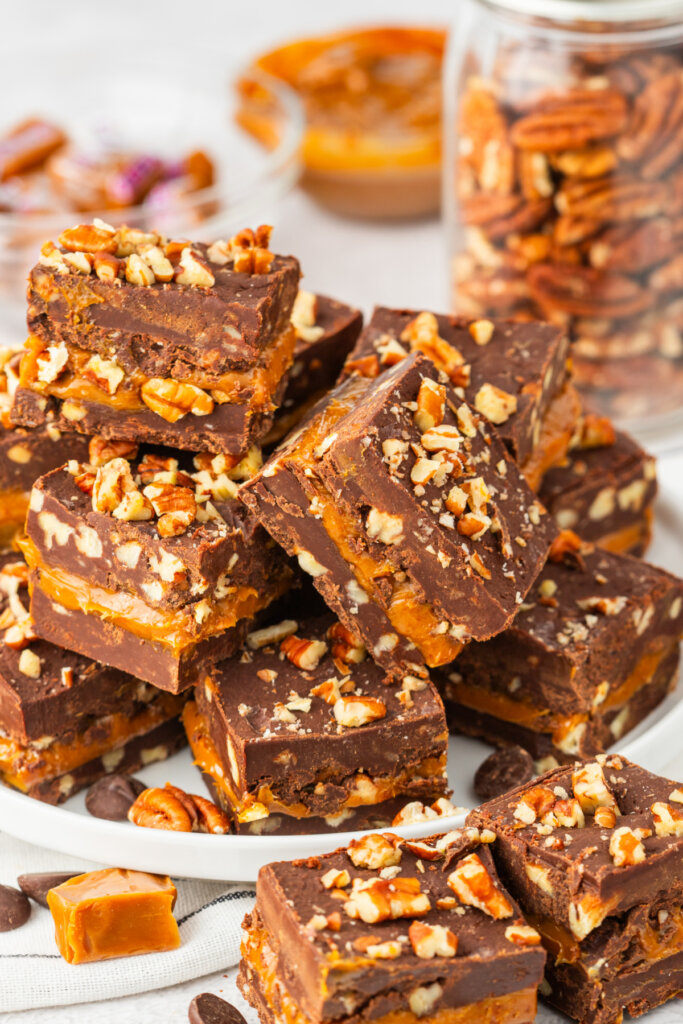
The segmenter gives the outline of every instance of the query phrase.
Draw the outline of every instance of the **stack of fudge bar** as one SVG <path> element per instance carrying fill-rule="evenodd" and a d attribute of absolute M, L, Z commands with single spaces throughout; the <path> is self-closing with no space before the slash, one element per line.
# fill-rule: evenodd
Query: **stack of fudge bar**
<path fill-rule="evenodd" d="M 255 834 L 383 827 L 448 813 L 446 758 L 449 729 L 526 747 L 540 768 L 605 750 L 664 698 L 676 677 L 683 597 L 680 581 L 621 552 L 646 544 L 655 485 L 652 460 L 603 420 L 583 412 L 572 385 L 567 337 L 553 325 L 464 320 L 420 311 L 377 309 L 363 331 L 359 311 L 299 289 L 299 263 L 271 252 L 265 227 L 204 246 L 96 222 L 69 230 L 44 248 L 29 278 L 28 339 L 20 360 L 12 353 L 5 362 L 7 451 L 36 444 L 36 473 L 21 458 L 11 483 L 28 506 L 24 533 L 8 563 L 7 608 L 2 612 L 7 666 L 0 669 L 0 777 L 41 799 L 61 800 L 107 772 L 133 771 L 172 752 L 186 739 L 211 794 L 237 830 Z"/>
<path fill-rule="evenodd" d="M 301 1020 L 348 1024 L 406 1022 L 530 1024 L 536 1019 L 537 991 L 553 1006 L 583 1024 L 622 1024 L 625 1011 L 635 1018 L 683 993 L 683 789 L 679 783 L 654 775 L 616 755 L 603 755 L 556 769 L 472 811 L 463 828 L 413 841 L 392 833 L 370 833 L 325 856 L 268 864 L 258 874 L 255 909 L 245 917 L 238 985 L 264 1024 Z"/>

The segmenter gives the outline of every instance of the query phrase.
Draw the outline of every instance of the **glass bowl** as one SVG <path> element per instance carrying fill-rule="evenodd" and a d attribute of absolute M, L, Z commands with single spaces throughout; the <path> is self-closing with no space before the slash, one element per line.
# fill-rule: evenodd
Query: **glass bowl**
<path fill-rule="evenodd" d="M 112 210 L 80 212 L 66 206 L 47 212 L 0 212 L 0 344 L 20 344 L 25 340 L 26 276 L 45 240 L 55 240 L 66 226 L 100 217 L 109 223 L 151 228 L 167 235 L 210 241 L 258 223 L 271 221 L 275 204 L 298 180 L 304 119 L 298 96 L 284 84 L 264 76 L 259 84 L 272 97 L 274 129 L 270 148 L 266 150 L 237 124 L 235 92 L 228 75 L 202 70 L 199 76 L 180 59 L 176 68 L 169 64 L 118 62 L 115 76 L 103 72 L 101 56 L 86 57 L 79 53 L 56 68 L 32 66 L 21 82 L 2 82 L 7 73 L 0 70 L 0 84 L 5 85 L 0 134 L 27 118 L 36 117 L 58 124 L 77 148 L 87 153 L 102 147 L 103 141 L 125 152 L 151 154 L 171 161 L 197 148 L 209 154 L 215 166 L 215 184 L 180 197 L 176 194 L 156 202 Z"/>

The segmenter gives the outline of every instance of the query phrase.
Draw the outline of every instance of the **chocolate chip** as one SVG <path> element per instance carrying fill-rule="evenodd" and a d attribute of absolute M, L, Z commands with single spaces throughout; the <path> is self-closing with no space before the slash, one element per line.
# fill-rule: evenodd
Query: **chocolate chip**
<path fill-rule="evenodd" d="M 85 799 L 86 808 L 91 815 L 103 819 L 117 821 L 126 820 L 128 811 L 135 800 L 147 787 L 138 779 L 124 775 L 111 775 L 103 778 L 90 787 Z"/>
<path fill-rule="evenodd" d="M 479 766 L 474 777 L 474 790 L 478 798 L 484 801 L 500 796 L 510 790 L 531 780 L 536 774 L 533 761 L 528 752 L 519 746 L 511 746 L 496 750 Z"/>
<path fill-rule="evenodd" d="M 0 884 L 0 932 L 7 932 L 21 927 L 30 918 L 31 910 L 28 898 L 20 891 L 10 886 Z"/>
<path fill-rule="evenodd" d="M 188 1014 L 190 1024 L 246 1024 L 245 1018 L 235 1006 L 215 995 L 210 993 L 202 993 L 194 998 L 190 1004 Z"/>
<path fill-rule="evenodd" d="M 24 894 L 42 906 L 47 908 L 47 892 L 81 873 L 77 872 L 56 873 L 39 873 L 23 874 L 17 877 L 17 883 Z"/>

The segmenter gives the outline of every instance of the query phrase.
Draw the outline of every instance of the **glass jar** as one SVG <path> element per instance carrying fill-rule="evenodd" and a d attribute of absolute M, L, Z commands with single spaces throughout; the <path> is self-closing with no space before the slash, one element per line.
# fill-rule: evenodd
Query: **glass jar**
<path fill-rule="evenodd" d="M 637 429 L 680 423 L 683 404 L 683 0 L 461 0 L 446 62 L 445 208 L 450 250 L 454 310 L 465 315 L 549 320 L 567 328 L 572 339 L 574 372 L 587 404 Z"/>

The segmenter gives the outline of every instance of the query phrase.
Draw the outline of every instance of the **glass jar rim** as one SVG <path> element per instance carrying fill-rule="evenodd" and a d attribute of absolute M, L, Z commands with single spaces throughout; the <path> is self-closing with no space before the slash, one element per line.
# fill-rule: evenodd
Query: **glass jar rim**
<path fill-rule="evenodd" d="M 487 5 L 549 20 L 568 21 L 604 21 L 617 24 L 632 21 L 652 21 L 672 19 L 683 14 L 683 0 L 483 0 Z"/>

